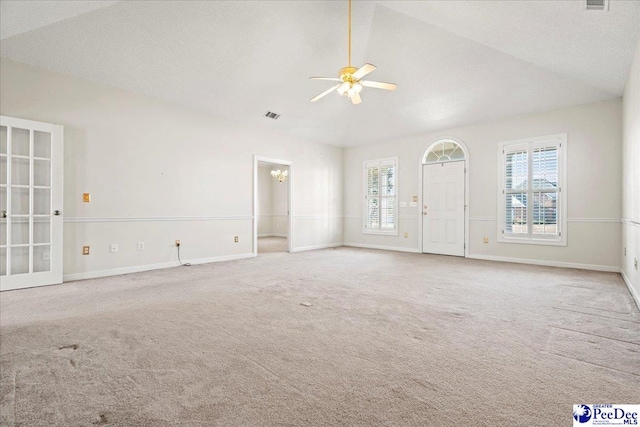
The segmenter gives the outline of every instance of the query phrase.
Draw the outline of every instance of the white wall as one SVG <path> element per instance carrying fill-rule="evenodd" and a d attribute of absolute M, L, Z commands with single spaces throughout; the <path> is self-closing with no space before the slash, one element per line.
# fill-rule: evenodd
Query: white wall
<path fill-rule="evenodd" d="M 258 208 L 259 215 L 258 222 L 258 237 L 272 236 L 287 237 L 288 206 L 287 181 L 281 183 L 271 177 L 271 171 L 274 170 L 288 171 L 288 166 L 282 165 L 259 164 L 258 171 L 258 197 L 259 201 Z"/>
<path fill-rule="evenodd" d="M 624 93 L 623 100 L 623 203 L 622 217 L 623 219 L 622 230 L 623 245 L 627 251 L 626 256 L 622 256 L 622 268 L 623 274 L 639 307 L 640 307 L 640 275 L 638 267 L 634 265 L 634 259 L 640 261 L 640 42 L 639 42 Z"/>
<path fill-rule="evenodd" d="M 470 151 L 469 176 L 470 256 L 497 259 L 525 260 L 619 271 L 621 252 L 621 136 L 622 100 L 612 100 L 563 109 L 494 121 L 394 140 L 379 145 L 345 149 L 344 169 L 345 185 L 345 244 L 368 245 L 420 252 L 418 233 L 421 216 L 418 208 L 399 208 L 399 236 L 366 235 L 362 233 L 363 198 L 362 181 L 362 162 L 371 159 L 399 156 L 399 201 L 409 202 L 419 191 L 419 166 L 421 154 L 433 142 L 442 137 L 454 137 L 463 141 Z M 568 133 L 568 247 L 497 243 L 497 198 L 498 164 L 497 147 L 499 142 L 560 133 Z M 483 244 L 483 236 L 489 236 L 489 244 Z M 402 237 L 407 231 L 409 238 Z"/>
<path fill-rule="evenodd" d="M 293 204 L 294 250 L 342 243 L 342 148 L 296 139 L 267 128 L 245 128 L 219 120 L 206 113 L 160 101 L 22 64 L 3 58 L 0 64 L 1 115 L 65 125 L 64 204 L 64 275 L 69 279 L 136 270 L 155 265 L 175 265 L 176 253 L 174 239 L 182 240 L 182 260 L 209 260 L 248 256 L 252 254 L 253 155 L 286 159 L 294 163 Z M 109 243 L 119 243 L 119 253 L 109 254 Z M 91 256 L 81 256 L 82 245 L 91 245 Z M 91 203 L 82 203 L 82 192 L 91 192 Z M 146 251 L 137 251 L 137 241 L 145 241 Z M 234 236 L 239 236 L 239 242 L 234 244 Z"/>

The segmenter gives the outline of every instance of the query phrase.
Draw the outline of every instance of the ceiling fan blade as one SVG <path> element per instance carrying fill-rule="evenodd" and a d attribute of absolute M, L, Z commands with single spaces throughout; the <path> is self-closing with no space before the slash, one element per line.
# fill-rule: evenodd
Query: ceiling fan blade
<path fill-rule="evenodd" d="M 359 93 L 355 93 L 351 96 L 350 100 L 351 99 L 352 104 L 359 104 L 363 101 L 362 100 L 360 96 Z"/>
<path fill-rule="evenodd" d="M 395 90 L 397 87 L 397 85 L 392 83 L 379 82 L 373 81 L 361 81 L 362 86 L 388 90 Z"/>
<path fill-rule="evenodd" d="M 311 102 L 314 102 L 332 92 L 337 89 L 340 85 L 340 84 L 334 86 L 322 93 L 316 96 L 311 99 Z"/>
<path fill-rule="evenodd" d="M 311 77 L 308 79 L 319 80 L 325 80 L 334 81 L 338 81 L 342 82 L 342 80 L 338 78 L 320 77 Z"/>
<path fill-rule="evenodd" d="M 359 79 L 370 73 L 376 69 L 377 68 L 375 65 L 369 64 L 367 63 L 360 68 L 355 72 L 353 73 L 352 77 L 355 79 Z"/>

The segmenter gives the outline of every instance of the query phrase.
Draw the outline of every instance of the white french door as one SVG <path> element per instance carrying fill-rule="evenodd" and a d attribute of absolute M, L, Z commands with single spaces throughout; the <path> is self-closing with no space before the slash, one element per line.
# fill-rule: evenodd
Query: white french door
<path fill-rule="evenodd" d="M 62 283 L 62 212 L 63 126 L 1 116 L 0 118 L 0 291 Z"/>
<path fill-rule="evenodd" d="M 423 205 L 422 209 L 423 227 L 423 253 L 464 256 L 465 252 L 465 206 L 465 161 L 459 161 L 423 165 Z"/>

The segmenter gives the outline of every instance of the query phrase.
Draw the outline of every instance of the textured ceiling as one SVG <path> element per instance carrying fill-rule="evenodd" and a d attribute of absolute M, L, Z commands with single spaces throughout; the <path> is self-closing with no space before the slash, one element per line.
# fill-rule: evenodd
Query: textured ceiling
<path fill-rule="evenodd" d="M 207 111 L 245 126 L 272 128 L 307 139 L 343 146 L 361 145 L 486 120 L 621 97 L 640 32 L 640 1 L 611 0 L 609 12 L 585 11 L 584 1 L 442 1 L 420 2 L 392 1 L 355 1 L 353 8 L 353 65 L 371 62 L 379 68 L 366 78 L 398 83 L 395 93 L 368 88 L 362 91 L 363 104 L 354 106 L 334 93 L 313 104 L 308 99 L 331 86 L 329 81 L 308 81 L 308 76 L 334 76 L 346 63 L 346 1 L 254 1 L 177 2 L 123 1 L 86 13 L 76 7 L 76 14 L 27 32 L 28 26 L 0 42 L 1 56 Z M 274 111 L 282 115 L 277 121 L 263 118 L 265 111 Z M 19 15 L 19 8 L 3 6 L 3 10 Z"/>
<path fill-rule="evenodd" d="M 45 1 L 41 0 L 2 0 L 0 3 L 0 39 L 8 38 L 23 33 L 95 10 L 115 4 L 118 1 L 105 1 L 95 0 L 91 1 L 49 0 Z"/>

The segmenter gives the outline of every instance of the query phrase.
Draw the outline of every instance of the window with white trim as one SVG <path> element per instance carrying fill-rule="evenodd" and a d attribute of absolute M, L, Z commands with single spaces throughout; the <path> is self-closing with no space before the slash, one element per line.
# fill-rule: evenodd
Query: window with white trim
<path fill-rule="evenodd" d="M 397 223 L 397 214 L 398 210 L 397 201 L 397 158 L 389 158 L 367 161 L 364 162 L 364 233 L 373 234 L 386 234 L 397 235 L 398 226 Z"/>
<path fill-rule="evenodd" d="M 567 240 L 566 229 L 566 134 L 548 136 L 501 143 L 499 147 L 500 169 L 500 182 L 498 200 L 498 241 L 502 242 L 553 245 L 566 245 Z"/>

